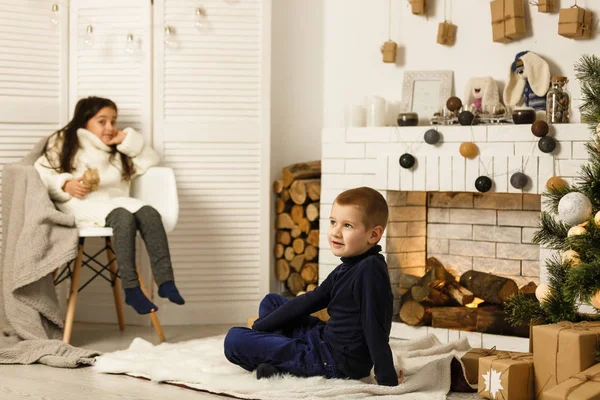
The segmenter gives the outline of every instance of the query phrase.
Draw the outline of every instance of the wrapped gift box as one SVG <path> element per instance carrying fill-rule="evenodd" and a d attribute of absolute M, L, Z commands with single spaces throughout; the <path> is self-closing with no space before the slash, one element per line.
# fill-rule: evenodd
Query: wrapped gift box
<path fill-rule="evenodd" d="M 489 349 L 473 348 L 462 357 L 461 360 L 464 366 L 465 370 L 465 376 L 467 380 L 470 384 L 477 384 L 479 377 L 479 358 L 486 357 L 498 354 L 498 352 L 495 348 Z"/>
<path fill-rule="evenodd" d="M 496 42 L 506 43 L 525 36 L 526 32 L 526 28 L 524 16 L 524 0 L 494 0 L 490 3 L 491 11 L 493 41 Z"/>
<path fill-rule="evenodd" d="M 559 20 L 558 31 L 559 35 L 570 38 L 591 38 L 592 18 L 592 12 L 577 6 L 569 8 L 561 9 L 559 15 Z"/>
<path fill-rule="evenodd" d="M 453 24 L 447 22 L 439 23 L 438 28 L 437 43 L 439 44 L 451 46 L 454 45 L 456 37 L 457 26 Z"/>
<path fill-rule="evenodd" d="M 594 365 L 596 361 L 596 352 L 600 337 L 600 323 L 581 323 L 577 324 L 566 322 L 557 324 L 545 325 L 538 325 L 533 327 L 533 348 L 535 372 L 535 389 L 537 394 L 546 391 Z"/>
<path fill-rule="evenodd" d="M 554 12 L 555 2 L 555 0 L 538 0 L 538 12 L 550 13 Z"/>
<path fill-rule="evenodd" d="M 499 352 L 498 354 L 491 356 L 479 358 L 479 370 L 478 393 L 481 397 L 489 399 L 518 400 L 527 400 L 534 399 L 534 373 L 533 356 L 529 353 L 513 353 Z"/>
<path fill-rule="evenodd" d="M 538 400 L 562 400 L 566 399 L 571 400 L 600 400 L 600 364 L 597 364 L 592 367 L 580 373 L 573 376 L 562 383 L 549 390 L 542 392 L 538 398 Z"/>

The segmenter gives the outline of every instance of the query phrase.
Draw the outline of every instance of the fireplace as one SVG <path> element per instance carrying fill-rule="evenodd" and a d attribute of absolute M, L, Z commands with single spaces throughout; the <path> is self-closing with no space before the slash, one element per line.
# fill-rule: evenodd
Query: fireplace
<path fill-rule="evenodd" d="M 389 265 L 393 287 L 401 272 L 422 275 L 427 255 L 434 255 L 456 275 L 470 269 L 510 277 L 520 286 L 530 281 L 537 283 L 546 281 L 545 260 L 552 255 L 552 251 L 533 244 L 531 240 L 539 213 L 544 207 L 541 197 L 548 179 L 556 174 L 572 184 L 587 157 L 585 143 L 591 139 L 588 127 L 583 124 L 552 125 L 550 134 L 557 140 L 557 149 L 551 154 L 542 153 L 537 147 L 537 138 L 532 135 L 529 125 L 437 126 L 443 140 L 434 146 L 424 143 L 423 134 L 432 127 L 325 128 L 322 135 L 321 226 L 326 226 L 332 203 L 340 191 L 359 186 L 369 186 L 379 190 L 388 200 L 390 208 L 390 221 L 381 244 Z M 340 262 L 329 249 L 325 230 L 321 230 L 319 256 L 319 279 L 323 280 Z M 467 141 L 475 143 L 478 148 L 478 158 L 466 159 L 459 154 L 460 144 Z M 489 193 L 479 193 L 473 183 L 482 174 L 493 179 L 493 186 Z M 509 184 L 513 172 L 522 172 L 528 176 L 528 185 L 522 189 L 516 189 Z M 411 153 L 417 161 L 413 169 L 400 168 L 399 157 L 405 153 Z M 485 336 L 470 331 L 467 336 L 473 345 L 482 346 Z M 414 330 L 395 324 L 393 331 L 406 333 Z M 451 340 L 453 333 L 444 332 L 442 336 Z M 396 297 L 396 310 L 400 304 Z"/>

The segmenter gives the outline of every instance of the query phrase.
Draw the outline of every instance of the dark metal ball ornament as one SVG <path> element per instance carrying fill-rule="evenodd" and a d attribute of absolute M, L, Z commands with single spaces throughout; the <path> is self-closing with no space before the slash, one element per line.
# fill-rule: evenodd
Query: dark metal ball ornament
<path fill-rule="evenodd" d="M 518 189 L 522 189 L 526 186 L 527 186 L 529 180 L 528 176 L 521 172 L 516 172 L 511 176 L 510 181 L 511 185 L 515 188 Z"/>
<path fill-rule="evenodd" d="M 425 132 L 424 137 L 424 141 L 429 144 L 432 145 L 437 144 L 440 140 L 440 133 L 435 129 L 430 129 Z"/>
<path fill-rule="evenodd" d="M 476 189 L 480 192 L 484 193 L 489 191 L 492 187 L 493 183 L 491 179 L 489 177 L 485 176 L 481 176 L 476 179 L 475 184 Z"/>
<path fill-rule="evenodd" d="M 556 142 L 554 138 L 550 136 L 545 136 L 540 138 L 538 142 L 538 147 L 542 152 L 547 153 L 552 153 L 556 148 Z"/>
<path fill-rule="evenodd" d="M 399 159 L 400 166 L 403 168 L 408 169 L 412 168 L 415 164 L 415 157 L 408 153 L 404 153 L 406 154 L 401 155 Z"/>
<path fill-rule="evenodd" d="M 549 132 L 549 127 L 548 123 L 542 120 L 537 120 L 532 124 L 531 129 L 531 131 L 534 136 L 538 137 L 542 137 L 546 136 Z"/>

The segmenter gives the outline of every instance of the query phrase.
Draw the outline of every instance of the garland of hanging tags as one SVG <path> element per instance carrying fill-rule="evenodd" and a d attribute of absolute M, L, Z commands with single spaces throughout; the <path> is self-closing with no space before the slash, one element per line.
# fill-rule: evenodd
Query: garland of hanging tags
<path fill-rule="evenodd" d="M 444 0 L 444 21 L 438 24 L 437 43 L 439 44 L 449 46 L 453 46 L 456 40 L 456 36 L 457 26 L 453 24 L 448 20 L 446 12 L 447 12 L 447 0 Z M 450 0 L 450 7 L 452 10 L 452 0 Z"/>

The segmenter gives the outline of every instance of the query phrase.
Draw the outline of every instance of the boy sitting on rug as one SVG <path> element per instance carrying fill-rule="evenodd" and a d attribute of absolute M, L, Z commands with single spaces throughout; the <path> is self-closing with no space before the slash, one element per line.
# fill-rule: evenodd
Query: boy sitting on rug
<path fill-rule="evenodd" d="M 253 325 L 252 329 L 237 327 L 230 329 L 225 339 L 224 348 L 225 355 L 229 361 L 249 371 L 257 370 L 257 379 L 266 378 L 283 373 L 306 377 L 313 376 L 360 379 L 369 376 L 373 365 L 378 385 L 395 386 L 403 381 L 402 371 L 396 374 L 389 342 L 393 309 L 393 296 L 386 263 L 378 243 L 381 238 L 387 223 L 388 209 L 386 201 L 380 193 L 370 188 L 362 187 L 343 192 L 335 200 L 331 211 L 328 238 L 333 254 L 341 258 L 342 263 L 314 290 L 289 301 L 279 294 L 268 294 L 259 305 L 259 318 Z M 330 317 L 327 324 L 310 314 L 327 307 Z"/>

